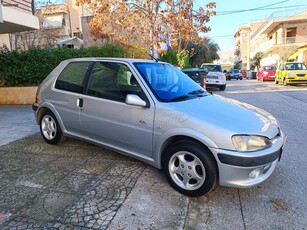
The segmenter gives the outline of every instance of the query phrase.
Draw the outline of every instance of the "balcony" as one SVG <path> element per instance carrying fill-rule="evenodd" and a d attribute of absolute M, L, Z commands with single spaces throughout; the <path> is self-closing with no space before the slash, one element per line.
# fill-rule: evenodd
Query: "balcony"
<path fill-rule="evenodd" d="M 307 8 L 303 7 L 303 8 L 291 10 L 282 11 L 278 11 L 273 13 L 265 19 L 262 22 L 258 29 L 252 33 L 251 38 L 252 41 L 257 39 L 260 36 L 271 31 L 279 25 L 286 22 L 288 23 L 291 22 L 293 23 L 302 20 L 306 20 L 307 16 Z"/>
<path fill-rule="evenodd" d="M 39 22 L 38 18 L 34 14 L 34 0 L 0 0 L 0 34 L 12 33 L 32 30 L 39 29 Z"/>
<path fill-rule="evenodd" d="M 250 54 L 252 58 L 257 52 L 261 52 L 265 53 L 270 51 L 275 47 L 279 46 L 296 45 L 298 46 L 303 45 L 307 43 L 307 36 L 297 36 L 295 37 L 285 37 L 276 39 L 272 39 L 267 41 L 262 40 L 254 42 L 251 45 L 251 52 Z"/>

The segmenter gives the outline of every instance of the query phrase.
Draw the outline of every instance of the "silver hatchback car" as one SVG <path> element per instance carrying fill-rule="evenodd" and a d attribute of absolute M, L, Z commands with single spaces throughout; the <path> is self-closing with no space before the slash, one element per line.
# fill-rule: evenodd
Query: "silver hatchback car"
<path fill-rule="evenodd" d="M 38 88 L 35 102 L 32 106 L 44 140 L 50 144 L 57 144 L 63 136 L 73 137 L 97 144 L 143 161 L 153 166 L 163 170 L 168 181 L 177 191 L 190 196 L 197 196 L 205 194 L 212 190 L 218 181 L 220 185 L 241 188 L 247 188 L 255 186 L 264 181 L 272 174 L 281 156 L 286 137 L 281 130 L 277 121 L 272 115 L 254 106 L 230 99 L 210 94 L 177 68 L 167 63 L 145 60 L 110 58 L 77 58 L 63 61 L 51 72 Z"/>

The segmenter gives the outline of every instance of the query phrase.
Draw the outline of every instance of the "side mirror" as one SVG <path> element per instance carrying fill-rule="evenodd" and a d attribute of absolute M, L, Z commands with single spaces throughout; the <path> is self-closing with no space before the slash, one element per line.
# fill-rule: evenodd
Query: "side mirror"
<path fill-rule="evenodd" d="M 126 101 L 125 99 L 126 104 L 135 106 L 146 107 L 146 103 L 147 105 L 146 101 L 142 100 L 138 95 L 132 94 L 128 94 L 126 97 Z"/>

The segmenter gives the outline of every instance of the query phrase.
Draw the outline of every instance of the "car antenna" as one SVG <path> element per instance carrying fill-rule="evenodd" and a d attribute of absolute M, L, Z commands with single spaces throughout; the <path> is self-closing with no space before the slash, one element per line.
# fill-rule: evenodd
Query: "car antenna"
<path fill-rule="evenodd" d="M 146 53 L 154 60 L 156 61 L 154 62 L 158 62 L 158 59 L 157 59 L 151 54 L 147 52 Z"/>

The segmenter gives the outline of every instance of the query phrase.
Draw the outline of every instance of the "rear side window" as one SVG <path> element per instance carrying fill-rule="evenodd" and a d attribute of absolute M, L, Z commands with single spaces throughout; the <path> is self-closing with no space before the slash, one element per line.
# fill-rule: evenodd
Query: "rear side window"
<path fill-rule="evenodd" d="M 86 74 L 90 67 L 92 63 L 93 62 L 72 62 L 65 67 L 57 79 L 55 84 L 55 88 L 72 92 L 78 93 L 82 93 L 84 88 L 84 82 Z"/>

